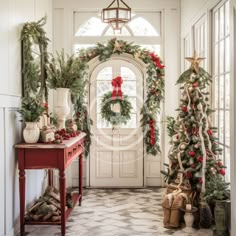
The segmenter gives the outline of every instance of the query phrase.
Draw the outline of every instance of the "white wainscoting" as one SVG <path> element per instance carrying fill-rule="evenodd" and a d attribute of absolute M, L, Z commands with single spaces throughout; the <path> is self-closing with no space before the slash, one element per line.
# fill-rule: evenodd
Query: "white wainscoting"
<path fill-rule="evenodd" d="M 1 23 L 0 28 L 0 70 L 1 74 L 0 79 L 0 236 L 11 236 L 16 235 L 19 230 L 19 193 L 17 157 L 14 148 L 14 144 L 22 141 L 22 125 L 17 110 L 20 104 L 21 90 L 21 49 L 20 34 L 22 25 L 28 21 L 37 21 L 47 14 L 47 24 L 44 29 L 48 32 L 48 36 L 52 41 L 52 0 L 21 0 L 19 1 L 13 0 L 0 1 L 0 19 Z M 45 186 L 44 175 L 44 171 L 27 171 L 26 176 L 26 206 L 33 202 L 42 192 L 42 190 Z M 49 44 L 49 49 L 53 47 Z"/>

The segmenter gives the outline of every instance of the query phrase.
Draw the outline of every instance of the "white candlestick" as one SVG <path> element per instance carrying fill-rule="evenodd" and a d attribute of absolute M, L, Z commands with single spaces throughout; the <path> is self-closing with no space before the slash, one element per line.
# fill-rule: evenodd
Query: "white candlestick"
<path fill-rule="evenodd" d="M 191 211 L 192 209 L 192 205 L 190 204 L 186 204 L 186 211 Z"/>

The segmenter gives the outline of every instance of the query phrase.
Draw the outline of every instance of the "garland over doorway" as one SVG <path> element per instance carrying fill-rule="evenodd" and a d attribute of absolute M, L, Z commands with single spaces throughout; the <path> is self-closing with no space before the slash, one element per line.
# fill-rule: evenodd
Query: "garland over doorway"
<path fill-rule="evenodd" d="M 79 54 L 80 59 L 84 62 L 88 62 L 94 58 L 98 56 L 99 61 L 103 62 L 109 59 L 113 54 L 120 55 L 124 53 L 132 55 L 135 59 L 139 59 L 146 64 L 146 99 L 141 110 L 142 119 L 141 120 L 141 125 L 143 130 L 144 136 L 144 140 L 146 147 L 146 154 L 156 155 L 160 151 L 159 138 L 159 132 L 156 120 L 158 115 L 160 112 L 160 104 L 164 97 L 164 66 L 161 61 L 160 57 L 149 51 L 145 49 L 141 49 L 139 45 L 135 45 L 131 43 L 113 38 L 105 44 L 98 43 L 96 47 L 92 47 L 81 51 Z"/>

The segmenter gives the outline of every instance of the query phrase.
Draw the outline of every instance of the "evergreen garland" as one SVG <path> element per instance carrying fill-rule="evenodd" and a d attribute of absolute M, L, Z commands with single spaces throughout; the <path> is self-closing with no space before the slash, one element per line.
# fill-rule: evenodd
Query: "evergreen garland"
<path fill-rule="evenodd" d="M 107 60 L 114 54 L 120 55 L 124 53 L 132 55 L 134 58 L 142 60 L 146 65 L 146 92 L 146 99 L 143 106 L 141 110 L 142 117 L 141 121 L 141 125 L 144 133 L 144 140 L 146 147 L 146 154 L 156 155 L 160 151 L 159 138 L 159 132 L 157 123 L 155 121 L 151 127 L 150 122 L 157 120 L 157 116 L 160 112 L 160 105 L 164 97 L 164 67 L 160 58 L 146 49 L 142 49 L 137 45 L 113 38 L 105 44 L 98 43 L 96 47 L 92 47 L 85 50 L 81 50 L 79 53 L 79 57 L 84 61 L 87 62 L 94 58 L 98 56 L 99 60 L 103 62 Z"/>
<path fill-rule="evenodd" d="M 36 22 L 31 22 L 25 23 L 23 27 L 21 32 L 22 50 L 22 67 L 23 89 L 23 96 L 27 97 L 31 96 L 35 96 L 41 101 L 48 100 L 48 92 L 46 84 L 47 75 L 46 70 L 46 65 L 48 61 L 47 47 L 49 39 L 46 37 L 46 33 L 43 27 L 46 23 L 46 17 L 43 18 Z M 36 61 L 34 57 L 37 53 L 33 51 L 34 46 L 39 46 L 39 52 L 40 62 Z"/>
<path fill-rule="evenodd" d="M 126 124 L 129 119 L 131 118 L 130 115 L 132 107 L 131 103 L 128 100 L 128 96 L 124 95 L 123 94 L 122 99 L 116 97 L 116 99 L 112 100 L 112 92 L 109 92 L 103 95 L 101 106 L 101 114 L 104 119 L 109 122 L 113 125 Z M 119 102 L 121 110 L 120 113 L 116 113 L 112 111 L 111 106 L 115 104 Z"/>

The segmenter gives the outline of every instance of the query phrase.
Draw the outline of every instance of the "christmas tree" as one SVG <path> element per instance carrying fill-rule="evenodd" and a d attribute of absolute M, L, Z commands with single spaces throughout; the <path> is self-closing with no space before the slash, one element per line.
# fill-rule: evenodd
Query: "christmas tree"
<path fill-rule="evenodd" d="M 207 89 L 211 82 L 211 77 L 203 68 L 199 67 L 199 63 L 205 58 L 198 58 L 194 52 L 194 56 L 190 58 L 185 58 L 191 63 L 191 67 L 180 76 L 176 84 L 180 84 L 181 94 L 180 104 L 178 110 L 178 116 L 174 123 L 174 128 L 171 140 L 171 145 L 168 156 L 169 160 L 168 171 L 162 171 L 162 173 L 166 175 L 166 181 L 169 183 L 176 182 L 178 178 L 178 183 L 186 186 L 196 193 L 205 193 L 205 187 L 206 183 L 216 176 L 221 176 L 225 175 L 225 167 L 219 158 L 221 151 L 219 147 L 215 133 L 217 132 L 217 128 L 212 126 L 211 115 L 214 110 L 211 109 L 209 103 L 209 93 Z"/>

